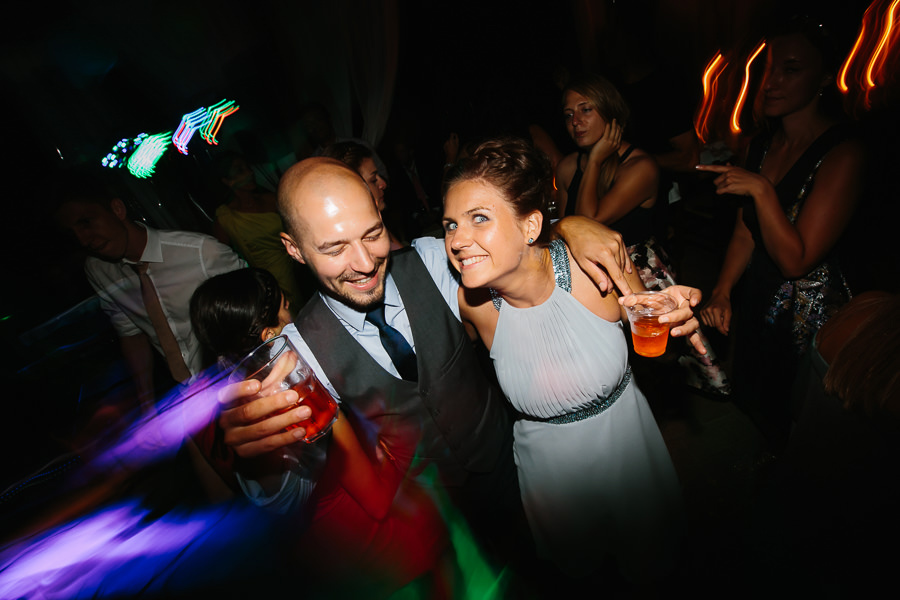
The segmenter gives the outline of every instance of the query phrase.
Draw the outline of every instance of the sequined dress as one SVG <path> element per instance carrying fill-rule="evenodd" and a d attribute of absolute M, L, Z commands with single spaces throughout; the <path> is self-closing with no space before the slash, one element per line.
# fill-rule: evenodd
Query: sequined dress
<path fill-rule="evenodd" d="M 514 425 L 514 448 L 524 509 L 540 552 L 568 573 L 583 574 L 609 556 L 616 559 L 624 575 L 637 580 L 666 568 L 680 532 L 682 503 L 679 484 L 670 456 L 645 398 L 630 377 L 627 347 L 620 322 L 609 322 L 593 314 L 569 293 L 568 259 L 564 244 L 560 241 L 552 253 L 558 283 L 549 299 L 537 307 L 517 308 L 496 300 L 500 313 L 490 352 L 500 383 L 512 406 L 523 415 Z M 555 417 L 563 423 L 545 422 Z"/>
<path fill-rule="evenodd" d="M 734 359 L 735 402 L 751 415 L 770 437 L 779 442 L 786 440 L 791 426 L 789 408 L 790 397 L 799 362 L 816 332 L 851 296 L 842 272 L 840 256 L 842 240 L 838 240 L 823 261 L 804 277 L 786 279 L 766 249 L 761 227 L 752 197 L 743 199 L 743 221 L 753 237 L 755 245 L 750 263 L 735 291 L 735 314 L 733 328 L 737 341 Z M 856 135 L 853 126 L 835 124 L 814 141 L 775 186 L 780 205 L 789 221 L 795 223 L 814 186 L 819 168 L 828 153 L 842 142 Z M 760 172 L 770 143 L 770 139 L 754 138 L 748 151 L 747 166 L 754 172 Z"/>

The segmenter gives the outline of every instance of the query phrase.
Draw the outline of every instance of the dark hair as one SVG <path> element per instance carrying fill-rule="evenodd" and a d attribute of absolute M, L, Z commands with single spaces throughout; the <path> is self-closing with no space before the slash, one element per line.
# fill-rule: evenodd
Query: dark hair
<path fill-rule="evenodd" d="M 331 144 L 324 149 L 321 155 L 327 157 L 339 160 L 354 170 L 358 172 L 361 164 L 365 158 L 373 158 L 373 152 L 361 144 L 350 141 L 344 141 Z"/>
<path fill-rule="evenodd" d="M 837 80 L 844 54 L 836 37 L 820 18 L 809 15 L 795 15 L 775 23 L 766 33 L 767 44 L 776 38 L 792 35 L 800 35 L 816 50 L 822 61 L 823 71 L 832 76 L 832 82 L 823 89 L 819 101 L 819 110 L 824 114 L 839 121 L 847 115 L 843 109 L 843 98 L 837 86 Z M 771 129 L 776 126 L 760 114 L 761 94 L 757 94 L 753 118 L 765 128 Z"/>
<path fill-rule="evenodd" d="M 279 322 L 278 315 L 282 300 L 282 293 L 274 276 L 264 269 L 245 268 L 215 276 L 203 282 L 193 293 L 190 303 L 190 314 L 193 330 L 204 351 L 208 363 L 221 356 L 235 361 L 243 357 L 261 343 L 261 335 L 265 328 L 277 326 Z"/>
<path fill-rule="evenodd" d="M 895 318 L 900 306 L 900 294 L 875 291 L 858 295 L 835 314 L 819 331 L 824 336 L 846 324 L 856 322 L 852 332 L 847 335 L 832 360 L 824 379 L 825 390 L 843 400 L 845 408 L 858 411 L 874 418 L 889 417 L 900 423 L 900 319 Z"/>
<path fill-rule="evenodd" d="M 211 171 L 218 180 L 230 178 L 233 176 L 233 171 L 234 163 L 239 160 L 246 160 L 242 154 L 231 150 L 226 150 L 216 156 L 211 163 Z"/>
<path fill-rule="evenodd" d="M 522 218 L 535 211 L 541 212 L 544 218 L 542 230 L 538 238 L 539 243 L 549 240 L 549 220 L 548 207 L 553 194 L 553 172 L 549 161 L 545 155 L 525 140 L 513 137 L 501 137 L 486 141 L 477 146 L 471 155 L 462 161 L 459 170 L 450 176 L 447 185 L 448 190 L 458 183 L 466 181 L 483 181 L 495 187 L 513 208 L 518 216 Z"/>
<path fill-rule="evenodd" d="M 111 175 L 107 173 L 108 169 L 90 166 L 78 166 L 58 173 L 51 181 L 51 189 L 46 201 L 48 215 L 54 215 L 65 204 L 71 202 L 94 204 L 98 205 L 109 211 L 113 199 L 122 196 L 117 188 L 113 183 Z"/>
<path fill-rule="evenodd" d="M 766 35 L 767 40 L 787 35 L 799 34 L 803 36 L 818 52 L 822 60 L 824 71 L 836 76 L 841 64 L 843 57 L 838 45 L 837 41 L 821 18 L 811 15 L 795 15 L 777 22 L 770 27 Z"/>

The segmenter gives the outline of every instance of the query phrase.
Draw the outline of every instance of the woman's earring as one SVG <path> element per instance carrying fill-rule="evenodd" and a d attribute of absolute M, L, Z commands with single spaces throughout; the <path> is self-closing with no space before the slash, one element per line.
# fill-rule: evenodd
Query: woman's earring
<path fill-rule="evenodd" d="M 528 240 L 528 244 L 533 244 L 534 242 L 534 238 L 529 238 Z"/>

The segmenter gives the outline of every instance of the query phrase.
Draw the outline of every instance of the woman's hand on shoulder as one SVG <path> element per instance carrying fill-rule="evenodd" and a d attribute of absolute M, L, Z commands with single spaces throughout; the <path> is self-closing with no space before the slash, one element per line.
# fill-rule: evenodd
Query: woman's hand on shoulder
<path fill-rule="evenodd" d="M 632 289 L 625 275 L 633 272 L 633 266 L 623 241 L 621 234 L 588 217 L 578 216 L 569 216 L 554 224 L 554 232 L 565 241 L 572 256 L 581 268 L 595 283 L 600 291 L 605 293 L 617 288 L 624 294 L 630 294 Z"/>

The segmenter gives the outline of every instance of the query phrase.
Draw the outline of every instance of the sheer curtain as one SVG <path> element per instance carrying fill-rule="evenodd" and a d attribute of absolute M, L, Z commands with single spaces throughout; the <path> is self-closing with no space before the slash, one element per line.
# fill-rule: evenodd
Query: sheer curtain
<path fill-rule="evenodd" d="M 350 70 L 353 85 L 363 118 L 363 129 L 361 137 L 376 147 L 384 134 L 391 108 L 395 80 L 397 73 L 398 51 L 398 24 L 396 0 L 383 0 L 380 6 L 374 3 L 366 9 L 370 13 L 363 18 L 354 20 L 351 28 L 353 39 Z"/>
<path fill-rule="evenodd" d="M 340 137 L 358 136 L 376 146 L 383 136 L 391 106 L 398 62 L 398 9 L 396 0 L 363 3 L 350 0 L 341 0 L 330 3 L 293 3 L 282 5 L 270 15 L 277 43 L 284 53 L 283 60 L 286 66 L 285 83 L 299 103 L 315 101 L 324 105 L 329 111 L 336 134 Z M 353 131 L 354 100 L 358 105 L 363 121 L 363 132 Z"/>

